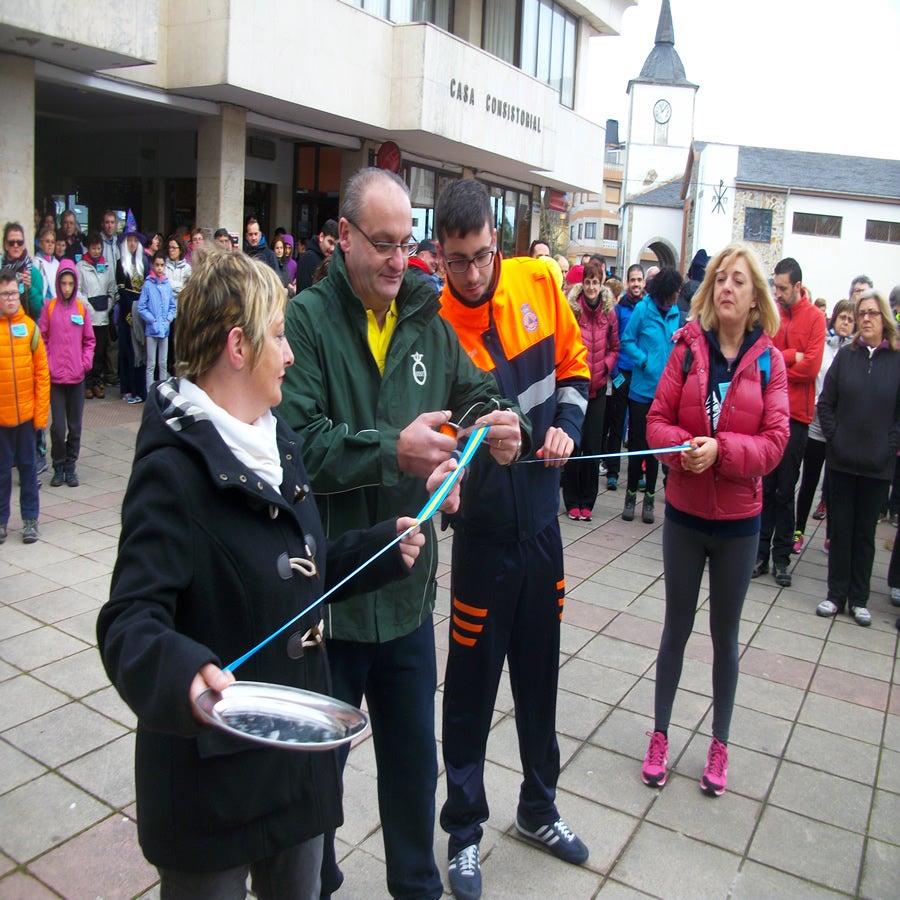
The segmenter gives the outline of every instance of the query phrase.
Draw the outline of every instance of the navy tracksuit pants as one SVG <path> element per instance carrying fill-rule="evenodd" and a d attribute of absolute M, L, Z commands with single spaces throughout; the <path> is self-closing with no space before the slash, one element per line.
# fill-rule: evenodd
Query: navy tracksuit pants
<path fill-rule="evenodd" d="M 449 836 L 448 859 L 470 844 L 479 843 L 489 811 L 484 785 L 484 766 L 487 740 L 504 660 L 508 658 L 523 776 L 517 811 L 530 823 L 543 824 L 556 821 L 555 793 L 559 772 L 559 751 L 555 729 L 561 622 L 564 598 L 563 554 L 558 522 L 555 518 L 539 535 L 521 542 L 499 543 L 470 535 L 460 527 L 454 534 L 452 556 L 452 610 L 443 707 L 443 752 L 446 770 L 448 796 L 439 821 Z"/>

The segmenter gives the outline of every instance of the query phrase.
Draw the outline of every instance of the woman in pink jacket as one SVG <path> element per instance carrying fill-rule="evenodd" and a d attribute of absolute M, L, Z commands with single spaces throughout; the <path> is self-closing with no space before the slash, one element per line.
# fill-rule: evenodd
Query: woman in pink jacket
<path fill-rule="evenodd" d="M 738 625 L 756 557 L 762 500 L 762 476 L 776 468 L 788 440 L 788 405 L 786 372 L 781 353 L 774 351 L 771 337 L 779 328 L 779 315 L 754 252 L 744 244 L 730 244 L 709 263 L 704 281 L 692 299 L 689 323 L 676 335 L 676 343 L 660 381 L 646 424 L 649 446 L 659 448 L 688 444 L 691 448 L 665 457 L 669 465 L 663 543 L 666 594 L 665 623 L 657 659 L 654 727 L 642 771 L 644 783 L 658 788 L 667 782 L 667 731 L 680 676 L 685 646 L 692 630 L 703 571 L 709 560 L 709 616 L 713 650 L 713 735 L 700 788 L 714 797 L 725 792 L 728 767 L 727 745 L 738 675 Z"/>
<path fill-rule="evenodd" d="M 46 348 L 50 374 L 51 440 L 51 455 L 54 471 L 50 484 L 55 487 L 65 483 L 72 488 L 79 484 L 76 468 L 80 447 L 84 402 L 85 377 L 92 367 L 95 342 L 91 321 L 84 302 L 78 297 L 78 277 L 75 263 L 64 258 L 59 265 L 56 282 L 56 297 L 45 304 L 41 312 L 39 326 Z"/>

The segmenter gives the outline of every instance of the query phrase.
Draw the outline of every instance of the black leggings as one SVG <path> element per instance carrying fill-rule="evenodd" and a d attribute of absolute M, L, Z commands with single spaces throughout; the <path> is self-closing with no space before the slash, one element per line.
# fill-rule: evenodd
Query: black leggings
<path fill-rule="evenodd" d="M 666 593 L 665 623 L 657 659 L 655 698 L 655 730 L 667 731 L 682 669 L 685 646 L 692 632 L 702 576 L 707 559 L 709 563 L 709 613 L 713 652 L 712 684 L 713 698 L 713 736 L 727 744 L 739 670 L 738 632 L 741 613 L 756 557 L 759 536 L 722 537 L 705 533 L 666 519 L 663 528 L 663 547 Z"/>
<path fill-rule="evenodd" d="M 655 493 L 659 466 L 657 458 L 653 455 L 633 456 L 628 458 L 628 467 L 627 490 L 633 493 L 637 491 L 642 469 L 642 464 L 645 463 L 645 477 L 646 493 L 651 495 Z M 649 449 L 646 436 L 647 416 L 652 403 L 629 399 L 629 451 Z"/>
<path fill-rule="evenodd" d="M 825 462 L 826 450 L 826 442 L 808 438 L 803 459 L 801 480 L 796 502 L 796 517 L 795 530 L 804 534 L 820 476 Z M 822 494 L 824 499 L 827 481 L 827 467 L 823 481 Z"/>

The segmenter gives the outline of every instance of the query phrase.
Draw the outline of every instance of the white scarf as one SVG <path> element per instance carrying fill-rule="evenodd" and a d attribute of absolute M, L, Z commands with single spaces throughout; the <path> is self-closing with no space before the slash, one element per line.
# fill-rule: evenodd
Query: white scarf
<path fill-rule="evenodd" d="M 204 390 L 186 378 L 180 378 L 178 384 L 178 391 L 184 398 L 202 409 L 214 426 L 228 448 L 237 460 L 279 491 L 283 480 L 283 473 L 276 438 L 276 421 L 270 409 L 251 424 L 240 421 L 214 402 Z"/>

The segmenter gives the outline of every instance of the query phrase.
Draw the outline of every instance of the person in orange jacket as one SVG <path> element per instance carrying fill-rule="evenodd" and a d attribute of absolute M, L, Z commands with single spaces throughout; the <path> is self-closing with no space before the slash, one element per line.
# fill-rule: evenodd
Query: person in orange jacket
<path fill-rule="evenodd" d="M 46 427 L 49 408 L 50 378 L 45 348 L 36 324 L 22 309 L 16 274 L 12 268 L 0 269 L 0 544 L 6 540 L 10 508 L 13 466 L 18 467 L 20 482 L 20 508 L 23 525 L 23 543 L 33 543 L 38 540 L 39 489 L 36 471 L 35 431 Z"/>

